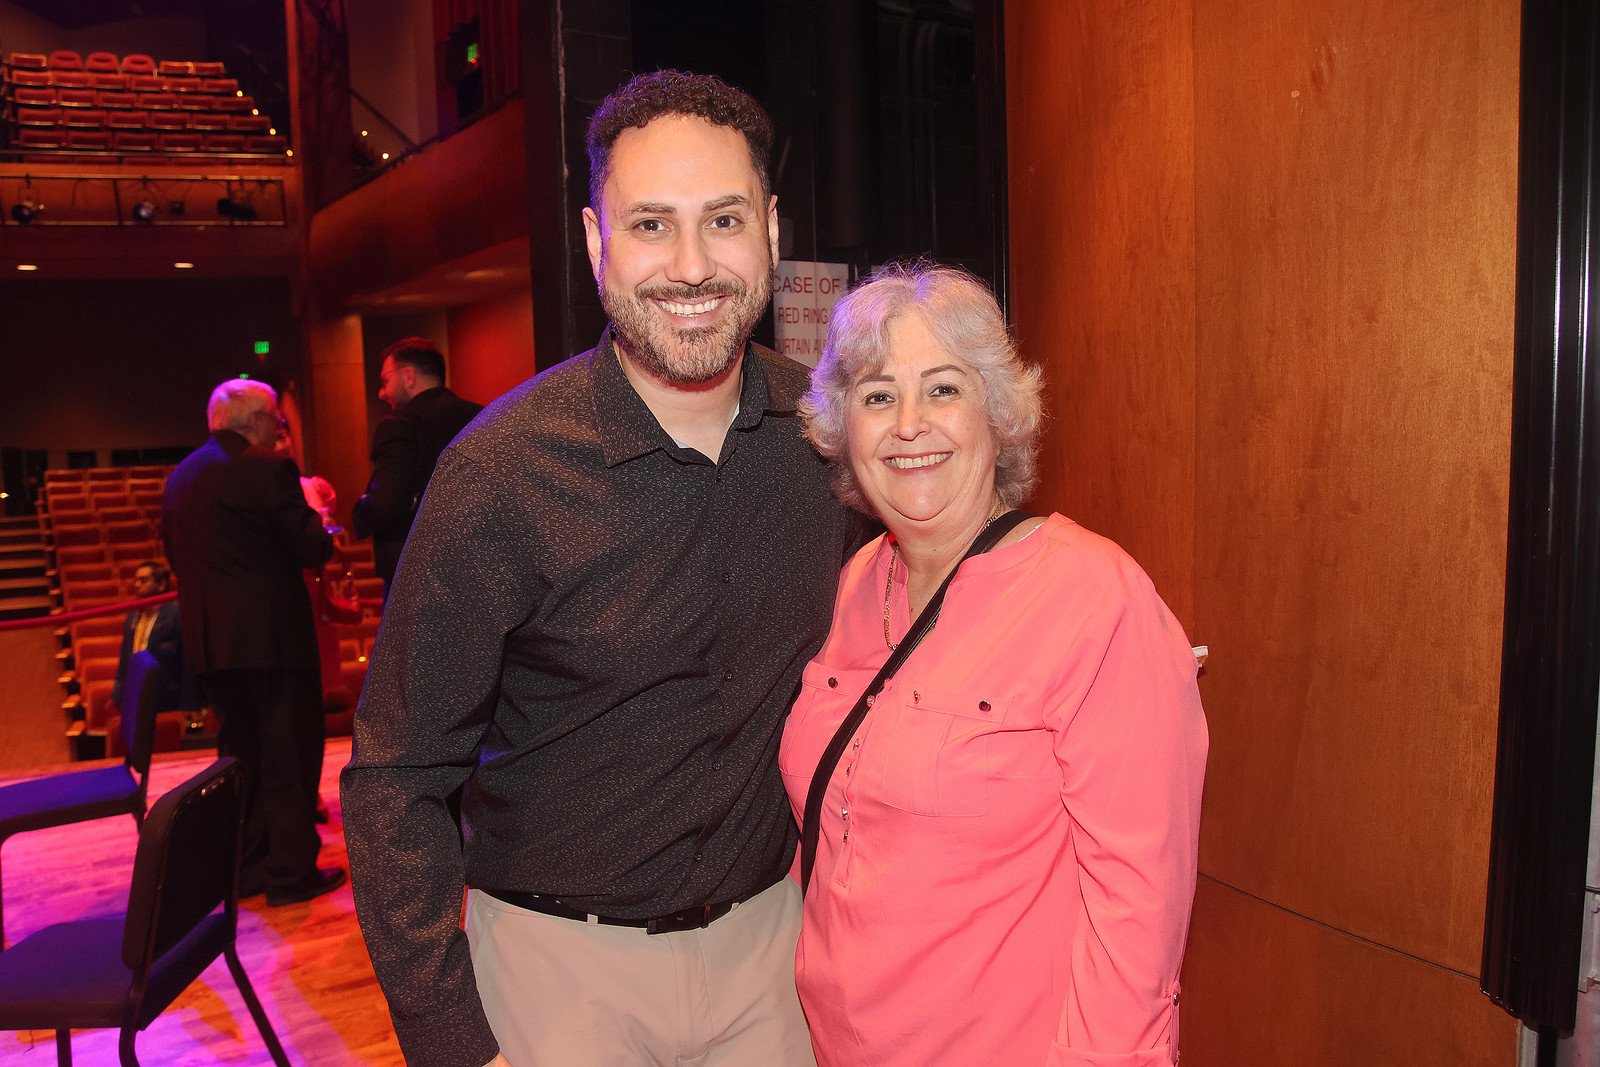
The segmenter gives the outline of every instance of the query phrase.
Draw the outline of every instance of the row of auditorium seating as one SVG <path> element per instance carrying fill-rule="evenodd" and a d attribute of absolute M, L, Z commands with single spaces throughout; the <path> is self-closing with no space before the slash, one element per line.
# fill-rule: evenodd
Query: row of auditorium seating
<path fill-rule="evenodd" d="M 219 62 L 163 61 L 157 66 L 147 55 L 118 58 L 110 53 L 91 53 L 87 62 L 70 51 L 50 55 L 12 53 L 0 68 L 0 109 L 10 144 L 18 150 L 185 154 L 200 152 L 282 156 L 288 151 L 288 140 L 275 131 L 270 117 L 260 114 L 253 98 L 245 95 Z M 124 67 L 128 60 L 139 60 L 130 68 Z"/>
<path fill-rule="evenodd" d="M 63 612 L 121 602 L 131 597 L 131 577 L 141 562 L 162 559 L 163 547 L 159 540 L 159 500 L 167 467 L 135 467 L 46 472 L 43 483 L 41 525 L 54 554 L 54 594 Z M 109 701 L 120 651 L 123 615 L 114 614 L 75 621 L 58 629 L 65 711 L 73 732 L 105 736 L 114 756 L 118 709 Z M 347 704 L 327 719 L 330 733 L 349 732 L 351 706 L 358 697 L 379 623 L 377 612 L 371 611 L 358 623 L 337 626 L 341 669 L 348 694 Z M 348 542 L 341 537 L 340 564 L 329 563 L 323 579 L 342 585 L 346 577 L 353 579 L 355 594 L 367 600 L 382 597 L 382 581 L 375 576 L 370 543 Z M 187 723 L 163 722 L 158 738 L 158 751 L 179 746 Z"/>
<path fill-rule="evenodd" d="M 119 58 L 115 53 L 104 51 L 90 52 L 86 57 L 75 51 L 63 49 L 47 54 L 12 52 L 7 63 L 14 68 L 47 71 L 82 71 L 91 73 L 145 75 L 221 77 L 226 73 L 224 64 L 218 61 L 163 60 L 158 63 L 148 54 L 130 53 Z"/>

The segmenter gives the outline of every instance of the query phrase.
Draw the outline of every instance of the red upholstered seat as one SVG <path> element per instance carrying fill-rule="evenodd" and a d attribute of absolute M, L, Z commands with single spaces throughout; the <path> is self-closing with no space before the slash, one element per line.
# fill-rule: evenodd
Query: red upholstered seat
<path fill-rule="evenodd" d="M 181 93 L 196 93 L 201 91 L 200 79 L 186 76 L 165 76 L 166 89 Z"/>
<path fill-rule="evenodd" d="M 249 96 L 227 95 L 219 95 L 214 100 L 214 110 L 232 114 L 238 114 L 251 113 L 255 107 L 254 97 Z"/>
<path fill-rule="evenodd" d="M 138 543 L 147 543 L 151 541 L 152 532 L 148 523 L 142 520 L 127 522 L 109 522 L 104 524 L 106 542 L 111 545 Z M 153 135 L 145 135 L 151 137 L 152 145 L 154 140 Z"/>
<path fill-rule="evenodd" d="M 114 110 L 107 113 L 107 126 L 114 129 L 135 130 L 142 130 L 146 127 L 147 112 L 140 110 Z"/>
<path fill-rule="evenodd" d="M 42 70 L 47 68 L 47 58 L 42 54 L 38 54 L 18 52 L 12 52 L 8 58 L 8 64 L 13 68 L 13 72 L 18 69 L 27 69 Z"/>
<path fill-rule="evenodd" d="M 120 71 L 120 62 L 115 54 L 104 51 L 94 51 L 83 58 L 83 69 L 93 72 L 114 73 Z"/>
<path fill-rule="evenodd" d="M 163 92 L 167 90 L 166 80 L 153 74 L 135 74 L 130 76 L 129 83 L 129 88 L 134 91 L 141 92 Z"/>
<path fill-rule="evenodd" d="M 61 88 L 69 88 L 92 89 L 94 85 L 93 75 L 85 71 L 63 70 L 53 70 L 49 72 L 51 84 Z"/>
<path fill-rule="evenodd" d="M 128 130 L 116 130 L 113 137 L 113 148 L 117 151 L 151 151 L 157 148 L 157 134 L 148 132 Z"/>
<path fill-rule="evenodd" d="M 57 524 L 53 531 L 54 544 L 59 548 L 76 546 L 101 545 L 104 541 L 104 533 L 98 524 L 87 524 L 75 525 Z"/>
<path fill-rule="evenodd" d="M 130 76 L 122 73 L 96 73 L 91 74 L 91 83 L 96 89 L 109 90 L 128 90 L 130 82 Z"/>
<path fill-rule="evenodd" d="M 246 139 L 246 151 L 255 154 L 284 154 L 288 149 L 287 139 L 281 136 L 250 135 Z"/>
<path fill-rule="evenodd" d="M 206 95 L 193 93 L 177 93 L 176 98 L 176 107 L 181 110 L 194 111 L 213 111 L 214 98 Z"/>
<path fill-rule="evenodd" d="M 158 131 L 183 130 L 189 125 L 191 118 L 183 112 L 163 110 L 152 110 L 143 112 L 146 118 L 146 127 Z"/>
<path fill-rule="evenodd" d="M 203 145 L 202 135 L 198 133 L 184 132 L 163 132 L 158 135 L 160 150 L 171 152 L 181 152 L 198 151 L 202 149 Z M 160 498 L 158 493 L 154 502 L 159 506 Z"/>
<path fill-rule="evenodd" d="M 92 108 L 67 108 L 62 111 L 62 125 L 72 128 L 98 129 L 106 125 L 107 112 L 102 109 Z"/>
<path fill-rule="evenodd" d="M 97 92 L 90 88 L 77 89 L 73 88 L 58 88 L 56 92 L 58 104 L 64 107 L 73 107 L 94 108 L 97 104 Z"/>
<path fill-rule="evenodd" d="M 229 116 L 212 113 L 189 113 L 186 117 L 188 128 L 201 131 L 214 131 L 219 132 L 226 131 L 229 127 Z"/>
<path fill-rule="evenodd" d="M 118 108 L 129 109 L 137 107 L 138 98 L 136 93 L 125 91 L 112 91 L 102 90 L 97 93 L 97 105 L 104 108 Z"/>
<path fill-rule="evenodd" d="M 127 476 L 125 468 L 109 467 L 95 467 L 86 469 L 85 474 L 85 481 L 92 484 L 97 483 L 116 483 L 125 487 Z"/>
<path fill-rule="evenodd" d="M 15 104 L 33 106 L 52 106 L 56 104 L 56 94 L 54 88 L 40 87 L 29 87 L 17 86 L 13 91 L 13 100 Z"/>
<path fill-rule="evenodd" d="M 51 84 L 49 72 L 41 70 L 19 69 L 15 68 L 10 71 L 10 80 L 14 86 L 45 87 Z"/>
<path fill-rule="evenodd" d="M 81 55 L 75 51 L 62 49 L 53 52 L 48 56 L 47 64 L 50 69 L 75 71 L 84 69 L 84 64 Z"/>
<path fill-rule="evenodd" d="M 192 76 L 194 72 L 194 64 L 190 61 L 163 60 L 158 63 L 157 73 L 165 77 L 172 76 Z"/>
<path fill-rule="evenodd" d="M 194 75 L 205 77 L 220 77 L 225 76 L 226 72 L 224 63 L 217 61 L 195 61 L 192 65 Z"/>
<path fill-rule="evenodd" d="M 122 58 L 121 69 L 125 72 L 137 75 L 153 75 L 156 71 L 156 66 L 151 56 L 140 53 L 129 53 Z"/>
<path fill-rule="evenodd" d="M 232 115 L 226 116 L 226 128 L 231 131 L 245 133 L 267 133 L 271 127 L 271 118 L 266 116 L 244 114 L 246 115 Z"/>
<path fill-rule="evenodd" d="M 209 77 L 200 79 L 200 91 L 207 93 L 234 95 L 239 88 L 237 80 L 232 78 L 221 78 Z"/>
<path fill-rule="evenodd" d="M 177 101 L 176 94 L 168 92 L 139 92 L 137 102 L 139 107 L 151 110 L 160 109 L 171 109 L 175 107 Z"/>
<path fill-rule="evenodd" d="M 212 133 L 205 136 L 205 150 L 213 152 L 238 153 L 245 151 L 245 139 L 243 135 L 228 133 Z"/>
<path fill-rule="evenodd" d="M 59 126 L 61 119 L 61 109 L 56 107 L 28 107 L 18 106 L 15 110 L 17 124 L 22 127 L 48 127 L 53 128 Z"/>

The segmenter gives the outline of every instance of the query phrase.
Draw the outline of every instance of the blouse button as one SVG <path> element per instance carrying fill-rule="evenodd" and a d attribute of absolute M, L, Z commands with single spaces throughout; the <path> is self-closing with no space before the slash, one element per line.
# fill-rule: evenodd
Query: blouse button
<path fill-rule="evenodd" d="M 831 688 L 837 688 L 838 684 L 838 681 L 836 677 L 829 677 L 827 680 L 827 685 Z"/>
<path fill-rule="evenodd" d="M 914 690 L 912 694 L 914 703 L 920 703 L 920 692 L 915 690 Z"/>
<path fill-rule="evenodd" d="M 983 712 L 987 712 L 991 710 L 991 705 L 989 701 L 985 700 L 981 700 L 978 705 L 979 710 Z"/>

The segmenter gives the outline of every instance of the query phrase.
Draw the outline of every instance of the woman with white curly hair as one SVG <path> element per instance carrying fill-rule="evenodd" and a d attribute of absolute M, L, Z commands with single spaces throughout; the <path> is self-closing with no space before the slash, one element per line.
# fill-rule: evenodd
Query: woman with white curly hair
<path fill-rule="evenodd" d="M 1040 418 L 1039 371 L 1019 361 L 993 295 L 964 271 L 922 264 L 882 269 L 839 302 L 803 411 L 813 443 L 836 463 L 839 496 L 884 522 L 888 533 L 863 548 L 844 570 L 830 636 L 809 666 L 781 746 L 780 767 L 803 831 L 802 882 L 808 887 L 795 973 L 821 1065 L 1037 1064 L 1134 1067 L 1173 1063 L 1177 1052 L 1178 982 L 1195 882 L 1199 810 L 1207 740 L 1190 643 L 1141 568 L 1117 546 L 1057 514 L 1038 519 L 1013 510 L 1032 490 Z"/>

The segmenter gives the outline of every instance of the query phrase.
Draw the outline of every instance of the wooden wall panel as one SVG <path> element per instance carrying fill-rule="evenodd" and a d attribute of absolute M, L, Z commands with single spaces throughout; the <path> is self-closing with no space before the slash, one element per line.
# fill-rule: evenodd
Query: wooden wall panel
<path fill-rule="evenodd" d="M 1169 2 L 1007 3 L 1006 18 L 1013 318 L 1024 356 L 1047 367 L 1047 422 L 1036 507 L 1063 512 L 1121 544 L 1140 561 L 1180 620 L 1193 632 L 1194 424 L 1194 359 L 1192 53 L 1187 0 Z"/>
<path fill-rule="evenodd" d="M 1052 415 L 1039 504 L 1060 507 L 1131 548 L 1197 640 L 1213 646 L 1202 689 L 1212 733 L 1201 852 L 1202 882 L 1186 976 L 1186 1064 L 1510 1063 L 1516 1027 L 1474 989 L 1482 935 L 1498 689 L 1509 449 L 1518 51 L 1516 0 L 1432 0 L 1399 8 L 1382 0 L 1097 0 L 1078 4 L 1011 0 L 1006 5 L 1014 314 L 1025 353 L 1047 367 Z"/>
<path fill-rule="evenodd" d="M 1474 976 L 1447 971 L 1317 923 L 1203 879 L 1198 890 L 1184 983 L 1181 1025 L 1182 1067 L 1270 1067 L 1317 1064 L 1372 1067 L 1509 1067 L 1516 1062 L 1517 1024 L 1479 992 Z"/>
<path fill-rule="evenodd" d="M 347 524 L 354 504 L 364 490 L 370 471 L 367 391 L 364 372 L 362 322 L 357 315 L 320 316 L 308 315 L 305 330 L 310 359 L 310 385 L 307 410 L 305 472 L 327 478 L 337 492 L 336 518 Z"/>
<path fill-rule="evenodd" d="M 1218 879 L 1307 915 L 1458 970 L 1476 972 L 1480 953 L 1497 709 L 1509 451 L 1518 9 L 1514 0 L 1459 0 L 1398 8 L 1382 0 L 1196 0 L 1197 336 L 1197 620 L 1213 647 L 1205 694 L 1214 736 L 1201 865 Z"/>

